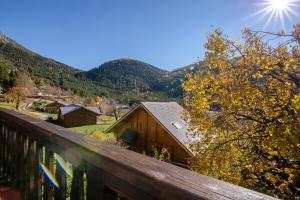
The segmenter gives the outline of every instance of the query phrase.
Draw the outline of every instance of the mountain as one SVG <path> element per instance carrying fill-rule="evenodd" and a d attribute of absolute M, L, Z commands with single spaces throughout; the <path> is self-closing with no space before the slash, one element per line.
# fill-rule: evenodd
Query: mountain
<path fill-rule="evenodd" d="M 152 101 L 157 101 L 180 100 L 182 96 L 181 82 L 184 78 L 184 73 L 196 71 L 202 66 L 202 62 L 197 62 L 185 67 L 177 69 L 171 72 L 160 69 L 150 64 L 140 61 L 132 59 L 119 59 L 107 62 L 94 69 L 87 71 L 83 71 L 42 56 L 22 46 L 2 33 L 0 33 L 0 86 L 6 85 L 7 88 L 12 85 L 13 80 L 12 76 L 17 73 L 22 72 L 28 73 L 37 85 L 46 84 L 59 87 L 65 90 L 71 91 L 75 94 L 82 96 L 88 96 L 103 95 L 124 102 L 134 99 Z"/>
<path fill-rule="evenodd" d="M 139 91 L 155 90 L 156 84 L 161 81 L 168 72 L 160 69 L 144 62 L 132 59 L 119 59 L 110 61 L 103 64 L 98 67 L 86 72 L 83 72 L 81 78 L 90 79 L 101 84 L 101 85 L 119 90 L 141 90 Z"/>
<path fill-rule="evenodd" d="M 184 67 L 182 67 L 170 72 L 168 71 L 162 70 L 154 66 L 141 61 L 136 60 L 132 59 L 117 59 L 105 63 L 96 68 L 89 71 L 77 74 L 77 77 L 83 80 L 90 80 L 108 88 L 112 88 L 116 91 L 129 92 L 129 91 L 142 92 L 158 92 L 162 93 L 166 95 L 170 98 L 181 98 L 183 94 L 181 83 L 185 78 L 185 73 L 193 73 L 201 68 L 204 62 L 199 61 Z"/>
<path fill-rule="evenodd" d="M 85 81 L 80 80 L 74 76 L 82 71 L 51 59 L 43 57 L 19 44 L 2 33 L 0 33 L 0 66 L 2 70 L 18 73 L 19 72 L 25 72 L 29 74 L 35 83 L 41 83 L 48 84 L 54 86 L 59 87 L 65 90 L 71 90 L 73 93 L 84 96 L 94 95 L 95 93 L 99 94 L 105 90 L 103 87 L 97 86 L 92 83 Z"/>
<path fill-rule="evenodd" d="M 191 64 L 174 70 L 168 73 L 167 76 L 165 76 L 163 80 L 156 85 L 158 86 L 156 89 L 165 93 L 170 97 L 179 98 L 177 97 L 181 98 L 183 94 L 183 91 L 181 85 L 181 83 L 184 79 L 185 81 L 185 74 L 188 73 L 194 73 L 199 70 L 203 67 L 203 63 L 202 61 L 198 61 Z"/>

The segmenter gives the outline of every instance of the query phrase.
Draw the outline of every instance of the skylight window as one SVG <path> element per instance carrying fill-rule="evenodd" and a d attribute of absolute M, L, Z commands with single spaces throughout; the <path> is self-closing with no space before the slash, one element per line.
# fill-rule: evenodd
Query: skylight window
<path fill-rule="evenodd" d="M 176 129 L 180 129 L 184 126 L 179 122 L 172 122 L 172 124 Z"/>

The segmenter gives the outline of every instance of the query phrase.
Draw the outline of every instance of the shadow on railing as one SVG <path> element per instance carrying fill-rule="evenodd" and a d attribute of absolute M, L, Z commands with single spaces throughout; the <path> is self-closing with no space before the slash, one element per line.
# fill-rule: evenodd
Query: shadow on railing
<path fill-rule="evenodd" d="M 69 197 L 73 200 L 115 199 L 206 199 L 272 199 L 271 197 L 240 187 L 195 173 L 170 164 L 159 161 L 119 147 L 99 142 L 63 128 L 10 110 L 0 109 L 0 177 L 4 177 L 8 185 L 20 191 L 24 199 L 65 199 Z M 51 175 L 55 175 L 55 180 Z"/>

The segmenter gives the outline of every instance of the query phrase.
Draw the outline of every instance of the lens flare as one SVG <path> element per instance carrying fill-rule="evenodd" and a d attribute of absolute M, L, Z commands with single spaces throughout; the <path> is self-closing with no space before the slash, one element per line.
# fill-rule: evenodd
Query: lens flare
<path fill-rule="evenodd" d="M 260 7 L 261 7 L 258 11 L 247 17 L 253 18 L 256 17 L 258 21 L 259 20 L 265 20 L 264 29 L 268 27 L 272 23 L 280 23 L 281 28 L 285 31 L 285 23 L 286 19 L 293 23 L 293 18 L 297 17 L 299 20 L 300 16 L 300 0 L 259 0 L 262 2 L 255 4 Z"/>
<path fill-rule="evenodd" d="M 64 161 L 59 155 L 55 154 L 55 159 L 58 165 L 62 170 L 64 172 L 71 177 L 72 177 L 73 174 L 72 173 L 69 166 L 68 166 L 67 162 Z"/>
<path fill-rule="evenodd" d="M 59 185 L 56 179 L 55 178 L 55 177 L 49 169 L 42 163 L 40 163 L 40 168 L 49 181 L 54 187 L 59 188 Z"/>

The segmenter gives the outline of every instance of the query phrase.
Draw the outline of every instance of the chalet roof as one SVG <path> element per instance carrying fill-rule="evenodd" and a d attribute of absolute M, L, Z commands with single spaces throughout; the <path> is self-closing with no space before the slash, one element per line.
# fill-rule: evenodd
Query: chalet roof
<path fill-rule="evenodd" d="M 194 155 L 194 154 L 190 148 L 190 144 L 192 143 L 192 139 L 188 137 L 187 132 L 188 134 L 188 123 L 184 120 L 182 119 L 183 109 L 178 103 L 174 102 L 143 102 L 137 106 L 133 109 L 128 112 L 109 128 L 105 131 L 107 132 L 111 131 L 118 123 L 124 119 L 139 107 L 142 107 L 150 114 L 156 119 L 156 121 L 160 123 L 166 131 L 186 149 L 190 154 Z"/>
<path fill-rule="evenodd" d="M 101 114 L 98 108 L 96 107 L 88 107 L 82 106 L 75 104 L 71 104 L 64 107 L 61 107 L 60 110 L 61 115 L 65 115 L 69 113 L 77 110 L 81 108 L 83 108 L 84 109 L 92 112 L 99 115 Z"/>
<path fill-rule="evenodd" d="M 53 104 L 58 103 L 62 105 L 67 106 L 68 104 L 61 100 L 57 100 L 52 102 L 48 104 L 47 105 L 47 106 L 51 106 Z"/>
<path fill-rule="evenodd" d="M 101 114 L 101 111 L 100 113 L 99 108 L 95 107 L 82 107 L 85 108 L 87 110 L 89 110 L 99 115 Z"/>
<path fill-rule="evenodd" d="M 68 107 L 81 107 L 81 105 L 80 104 L 72 103 L 65 106 Z"/>

